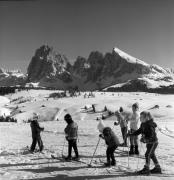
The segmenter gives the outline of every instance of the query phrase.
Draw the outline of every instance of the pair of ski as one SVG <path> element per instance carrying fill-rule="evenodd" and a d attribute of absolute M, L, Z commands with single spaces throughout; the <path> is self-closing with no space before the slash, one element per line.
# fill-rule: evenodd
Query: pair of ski
<path fill-rule="evenodd" d="M 78 159 L 73 159 L 73 158 L 70 160 L 66 160 L 66 157 L 65 156 L 61 156 L 59 157 L 52 154 L 51 153 L 51 158 L 54 159 L 56 159 L 60 161 L 67 162 L 77 162 L 82 163 L 87 165 L 87 163 L 79 159 L 77 160 Z"/>

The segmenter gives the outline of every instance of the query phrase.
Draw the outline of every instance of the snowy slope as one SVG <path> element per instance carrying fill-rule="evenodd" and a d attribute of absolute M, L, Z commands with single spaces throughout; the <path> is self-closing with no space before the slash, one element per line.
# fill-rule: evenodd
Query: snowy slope
<path fill-rule="evenodd" d="M 128 54 L 121 50 L 116 47 L 114 49 L 115 53 L 116 53 L 121 57 L 126 60 L 130 63 L 137 64 L 141 64 L 145 66 L 149 66 L 149 64 L 145 63 L 145 62 L 134 57 Z"/>

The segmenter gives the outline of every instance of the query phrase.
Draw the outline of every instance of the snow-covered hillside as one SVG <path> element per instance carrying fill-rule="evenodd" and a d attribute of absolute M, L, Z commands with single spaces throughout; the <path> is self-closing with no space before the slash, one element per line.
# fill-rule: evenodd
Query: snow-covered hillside
<path fill-rule="evenodd" d="M 174 95 L 165 95 L 142 93 L 111 93 L 95 92 L 95 97 L 91 98 L 84 98 L 84 93 L 77 97 L 57 98 L 59 99 L 48 98 L 50 94 L 57 91 L 37 90 L 32 90 L 28 91 L 23 91 L 7 96 L 11 101 L 3 98 L 4 106 L 12 110 L 16 118 L 29 119 L 34 111 L 40 114 L 40 122 L 43 117 L 56 117 L 50 121 L 42 122 L 39 125 L 45 128 L 41 134 L 44 145 L 44 154 L 37 152 L 33 154 L 28 153 L 28 148 L 31 144 L 31 133 L 30 124 L 26 123 L 19 123 L 23 121 L 18 121 L 18 123 L 0 122 L 0 179 L 5 180 L 15 180 L 22 179 L 39 180 L 76 179 L 80 180 L 89 179 L 101 179 L 112 180 L 116 179 L 123 180 L 150 180 L 173 180 L 174 176 L 173 164 L 174 160 L 174 139 Z M 159 174 L 147 176 L 137 176 L 134 172 L 139 169 L 143 168 L 145 162 L 144 155 L 146 148 L 145 144 L 139 143 L 140 156 L 131 156 L 128 158 L 127 147 L 118 147 L 115 153 L 117 163 L 115 167 L 109 168 L 104 167 L 103 164 L 106 160 L 106 146 L 104 141 L 100 140 L 99 145 L 92 161 L 92 167 L 88 166 L 92 157 L 99 138 L 99 132 L 97 128 L 98 122 L 96 118 L 101 116 L 105 105 L 110 110 L 114 112 L 121 106 L 127 111 L 131 113 L 131 104 L 138 102 L 140 106 L 140 111 L 147 110 L 151 112 L 158 127 L 157 134 L 159 141 L 159 146 L 156 151 L 157 156 L 162 169 L 163 174 Z M 64 147 L 64 129 L 66 125 L 63 118 L 66 113 L 70 113 L 79 127 L 79 140 L 78 145 L 81 162 L 66 162 L 61 159 L 62 152 L 67 155 L 68 146 L 66 141 Z M 115 116 L 104 119 L 104 124 L 112 128 L 119 138 L 122 143 L 121 131 L 119 126 L 114 126 Z M 89 108 L 91 104 L 95 104 L 96 109 L 96 113 L 84 109 L 85 106 Z M 59 159 L 51 159 L 52 154 L 59 157 Z M 19 101 L 24 99 L 28 101 Z M 151 168 L 153 167 L 153 163 L 151 163 Z M 18 106 L 18 110 L 14 111 Z"/>

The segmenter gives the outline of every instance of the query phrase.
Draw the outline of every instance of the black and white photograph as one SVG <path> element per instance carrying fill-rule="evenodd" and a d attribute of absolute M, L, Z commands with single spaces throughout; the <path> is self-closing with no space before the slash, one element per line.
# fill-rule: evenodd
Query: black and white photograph
<path fill-rule="evenodd" d="M 131 180 L 174 180 L 174 175 L 174 47 L 174 0 L 0 0 L 0 180 Z"/>

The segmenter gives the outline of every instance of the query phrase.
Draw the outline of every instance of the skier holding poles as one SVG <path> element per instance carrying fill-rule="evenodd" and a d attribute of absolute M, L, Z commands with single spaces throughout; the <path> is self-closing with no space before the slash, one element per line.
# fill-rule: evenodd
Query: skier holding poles
<path fill-rule="evenodd" d="M 117 122 L 114 122 L 114 125 L 120 125 L 122 136 L 123 140 L 123 144 L 120 145 L 124 146 L 127 146 L 127 134 L 128 126 L 127 128 L 128 121 L 127 123 L 128 117 L 129 114 L 125 113 L 127 112 L 124 112 L 122 107 L 121 107 L 118 109 L 120 110 L 115 112 L 115 116 L 117 117 Z"/>
<path fill-rule="evenodd" d="M 161 168 L 157 159 L 156 154 L 155 156 L 155 151 L 158 145 L 158 139 L 156 134 L 155 129 L 157 126 L 153 119 L 152 114 L 151 116 L 150 112 L 144 111 L 142 113 L 141 111 L 140 118 L 141 124 L 139 129 L 133 132 L 128 134 L 130 137 L 133 136 L 137 135 L 142 134 L 142 136 L 140 140 L 141 142 L 146 143 L 146 149 L 147 147 L 145 154 L 145 160 L 146 162 L 143 169 L 137 172 L 140 174 L 147 174 L 147 175 L 151 173 L 161 173 Z M 150 164 L 150 160 L 151 158 L 155 165 L 155 167 L 154 168 L 150 170 L 149 168 Z"/>
<path fill-rule="evenodd" d="M 74 159 L 72 160 L 77 160 L 78 162 L 79 158 L 79 157 L 77 145 L 78 131 L 78 127 L 77 123 L 75 123 L 72 119 L 71 115 L 70 114 L 66 114 L 64 117 L 65 122 L 66 120 L 67 125 L 65 129 L 64 130 L 66 138 L 66 139 L 68 142 L 68 156 L 64 159 L 70 161 L 70 160 Z M 73 148 L 75 153 L 75 157 L 73 159 L 71 156 L 72 148 Z"/>
<path fill-rule="evenodd" d="M 100 138 L 104 139 L 107 146 L 106 154 L 107 160 L 107 161 L 104 165 L 107 167 L 111 166 L 115 166 L 116 164 L 115 155 L 114 157 L 114 152 L 120 143 L 117 137 L 110 127 L 106 127 L 102 126 L 102 124 L 99 126 L 98 124 L 98 128 L 99 130 L 102 134 L 99 135 Z"/>
<path fill-rule="evenodd" d="M 42 153 L 43 148 L 44 148 L 42 140 L 40 134 L 40 132 L 44 130 L 44 128 L 39 126 L 38 119 L 39 117 L 37 113 L 33 113 L 33 118 L 30 123 L 32 135 L 32 143 L 30 148 L 30 152 L 33 153 L 35 149 L 37 142 L 38 144 L 40 153 L 41 151 Z"/>

